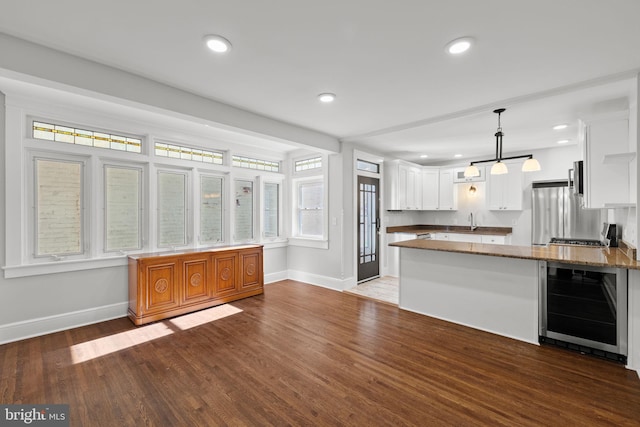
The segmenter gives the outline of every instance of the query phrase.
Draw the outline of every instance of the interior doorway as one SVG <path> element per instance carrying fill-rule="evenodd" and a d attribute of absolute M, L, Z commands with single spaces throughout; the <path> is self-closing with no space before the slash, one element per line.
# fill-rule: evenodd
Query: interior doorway
<path fill-rule="evenodd" d="M 357 277 L 359 282 L 379 277 L 380 273 L 380 240 L 379 236 L 380 224 L 380 182 L 379 178 L 358 175 L 358 268 Z"/>

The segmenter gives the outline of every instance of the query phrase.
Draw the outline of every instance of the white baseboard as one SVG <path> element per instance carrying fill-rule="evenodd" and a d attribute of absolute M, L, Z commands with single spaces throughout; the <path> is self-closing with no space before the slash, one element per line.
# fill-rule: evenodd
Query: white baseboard
<path fill-rule="evenodd" d="M 284 271 L 267 274 L 264 275 L 264 283 L 266 284 L 273 283 L 279 281 L 288 279 L 288 274 L 286 270 Z"/>
<path fill-rule="evenodd" d="M 292 270 L 288 270 L 288 279 L 299 281 L 339 291 L 342 291 L 354 286 L 354 278 L 340 279 L 304 272 Z"/>
<path fill-rule="evenodd" d="M 114 304 L 77 311 L 23 321 L 0 326 L 0 344 L 2 344 L 69 329 L 122 317 L 127 316 L 128 302 L 123 302 Z"/>

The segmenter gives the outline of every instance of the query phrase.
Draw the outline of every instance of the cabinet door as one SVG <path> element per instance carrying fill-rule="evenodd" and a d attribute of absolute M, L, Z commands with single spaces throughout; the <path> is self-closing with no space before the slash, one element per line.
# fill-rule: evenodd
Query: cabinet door
<path fill-rule="evenodd" d="M 400 165 L 398 169 L 398 183 L 397 192 L 398 208 L 401 210 L 405 210 L 409 209 L 407 197 L 408 192 L 409 178 L 408 174 L 409 170 L 406 166 Z"/>
<path fill-rule="evenodd" d="M 238 252 L 226 252 L 224 253 L 216 254 L 212 256 L 213 276 L 214 289 L 213 290 L 214 297 L 220 297 L 232 295 L 238 292 L 238 283 L 239 285 L 238 275 L 239 259 Z"/>
<path fill-rule="evenodd" d="M 240 251 L 240 259 L 241 271 L 240 276 L 241 280 L 240 285 L 240 290 L 245 291 L 259 288 L 263 286 L 262 261 L 261 252 L 254 250 Z"/>
<path fill-rule="evenodd" d="M 505 244 L 506 242 L 506 237 L 504 236 L 488 235 L 484 235 L 482 236 L 481 237 L 481 243 L 486 244 Z"/>
<path fill-rule="evenodd" d="M 422 171 L 422 210 L 434 210 L 438 209 L 439 205 L 439 169 L 426 169 Z"/>
<path fill-rule="evenodd" d="M 585 146 L 585 161 L 584 165 L 585 189 L 584 201 L 587 208 L 603 208 L 607 205 L 623 204 L 629 204 L 631 199 L 629 188 L 629 161 L 609 161 L 611 155 L 629 152 L 629 120 L 617 118 L 597 121 L 588 125 Z"/>
<path fill-rule="evenodd" d="M 453 233 L 449 234 L 449 241 L 459 242 L 476 243 L 481 243 L 481 235 L 468 234 L 462 233 Z"/>
<path fill-rule="evenodd" d="M 152 314 L 176 308 L 180 305 L 179 288 L 179 267 L 177 259 L 148 262 L 142 262 L 142 270 L 141 274 L 145 278 L 140 282 L 145 284 L 142 290 L 144 294 L 142 298 L 144 302 L 144 315 Z"/>
<path fill-rule="evenodd" d="M 454 185 L 453 174 L 454 174 L 452 169 L 441 169 L 439 179 L 439 210 L 457 210 L 457 196 L 454 191 Z"/>
<path fill-rule="evenodd" d="M 182 271 L 183 275 L 182 282 L 182 299 L 183 303 L 193 303 L 202 301 L 208 299 L 210 294 L 210 281 L 208 275 L 208 256 L 204 255 L 195 259 L 192 257 L 182 262 Z"/>
<path fill-rule="evenodd" d="M 508 164 L 509 171 L 507 174 L 499 175 L 487 175 L 488 189 L 488 205 L 490 210 L 522 210 L 523 189 L 522 185 L 523 181 L 521 164 Z"/>
<path fill-rule="evenodd" d="M 503 204 L 505 210 L 522 210 L 523 190 L 523 175 L 520 164 L 517 164 L 510 167 L 509 173 L 505 175 L 506 178 L 504 184 Z"/>

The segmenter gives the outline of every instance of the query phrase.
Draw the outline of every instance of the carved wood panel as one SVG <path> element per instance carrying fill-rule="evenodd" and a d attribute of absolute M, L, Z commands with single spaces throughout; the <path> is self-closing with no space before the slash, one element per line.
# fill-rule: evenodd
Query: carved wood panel
<path fill-rule="evenodd" d="M 236 251 L 232 253 L 222 254 L 213 256 L 214 274 L 215 278 L 214 279 L 215 287 L 214 292 L 215 296 L 220 296 L 237 292 L 238 262 L 238 255 Z"/>
<path fill-rule="evenodd" d="M 207 269 L 207 258 L 201 258 L 203 259 L 189 260 L 184 261 L 183 266 L 183 277 L 182 281 L 183 295 L 183 302 L 195 302 L 209 298 L 209 281 Z"/>
<path fill-rule="evenodd" d="M 162 311 L 179 305 L 178 289 L 175 285 L 176 277 L 176 262 L 169 262 L 167 263 L 146 266 L 145 271 L 147 287 L 146 286 L 145 307 L 147 312 Z"/>
<path fill-rule="evenodd" d="M 263 278 L 261 252 L 259 251 L 243 251 L 241 254 L 241 289 L 253 288 L 262 286 Z"/>

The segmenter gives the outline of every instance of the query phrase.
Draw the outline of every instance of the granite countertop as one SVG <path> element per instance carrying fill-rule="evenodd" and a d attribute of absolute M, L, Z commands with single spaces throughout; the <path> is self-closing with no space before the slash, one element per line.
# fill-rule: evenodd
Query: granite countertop
<path fill-rule="evenodd" d="M 501 235 L 505 236 L 512 233 L 512 227 L 478 227 L 474 230 L 470 230 L 470 226 L 440 225 L 408 225 L 406 226 L 389 226 L 386 230 L 387 233 L 430 233 L 455 233 L 466 234 L 489 235 Z"/>
<path fill-rule="evenodd" d="M 400 242 L 391 243 L 390 246 L 406 248 L 442 251 L 513 258 L 538 260 L 567 263 L 582 265 L 610 267 L 640 270 L 640 262 L 628 256 L 626 250 L 622 248 L 610 248 L 554 245 L 546 246 L 525 246 L 499 245 L 417 239 Z"/>

